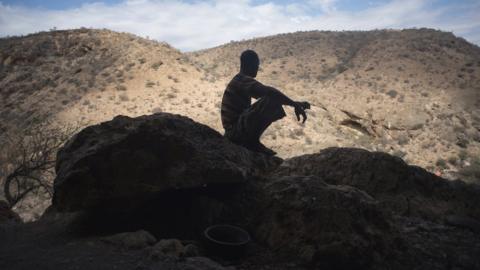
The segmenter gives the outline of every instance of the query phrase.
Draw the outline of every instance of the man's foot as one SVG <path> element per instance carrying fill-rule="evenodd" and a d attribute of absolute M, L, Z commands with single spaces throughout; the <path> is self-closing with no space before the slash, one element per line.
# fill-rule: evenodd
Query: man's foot
<path fill-rule="evenodd" d="M 276 152 L 262 144 L 261 142 L 257 142 L 252 148 L 253 151 L 265 154 L 268 156 L 273 156 L 277 154 Z"/>

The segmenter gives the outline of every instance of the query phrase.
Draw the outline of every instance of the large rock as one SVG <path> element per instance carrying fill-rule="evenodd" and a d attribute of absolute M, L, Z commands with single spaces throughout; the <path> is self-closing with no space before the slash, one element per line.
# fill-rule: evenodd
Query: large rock
<path fill-rule="evenodd" d="M 186 117 L 164 113 L 132 118 L 117 115 L 113 120 L 86 128 L 70 139 L 58 153 L 56 168 L 57 176 L 54 183 L 54 191 L 53 204 L 56 209 L 71 211 L 98 208 L 126 209 L 135 206 L 156 195 L 166 191 L 204 189 L 211 186 L 243 183 L 251 178 L 261 174 L 279 159 L 270 159 L 229 142 L 220 134 L 207 126 L 197 123 Z"/>
<path fill-rule="evenodd" d="M 0 224 L 7 223 L 21 223 L 21 219 L 18 214 L 11 210 L 10 206 L 6 201 L 0 200 Z"/>
<path fill-rule="evenodd" d="M 353 148 L 328 148 L 317 153 L 295 157 L 287 160 L 273 172 L 273 177 L 297 175 L 314 175 L 319 177 L 329 184 L 340 185 L 349 185 L 365 191 L 379 201 L 389 210 L 397 214 L 408 215 L 413 215 L 431 218 L 442 218 L 447 215 L 459 215 L 470 216 L 480 219 L 480 211 L 478 207 L 480 200 L 480 191 L 479 186 L 466 184 L 461 181 L 449 181 L 430 173 L 423 169 L 415 166 L 410 166 L 401 159 L 382 152 L 371 152 L 366 150 Z"/>
<path fill-rule="evenodd" d="M 395 230 L 390 226 L 387 215 L 382 212 L 374 199 L 364 192 L 353 187 L 341 185 L 328 185 L 320 178 L 312 176 L 287 176 L 278 179 L 266 185 L 263 206 L 264 211 L 258 215 L 260 219 L 256 230 L 256 236 L 267 244 L 273 249 L 301 259 L 305 263 L 326 267 L 326 269 L 354 269 L 367 268 L 375 262 L 380 263 L 378 259 L 387 256 L 389 242 L 395 238 Z"/>

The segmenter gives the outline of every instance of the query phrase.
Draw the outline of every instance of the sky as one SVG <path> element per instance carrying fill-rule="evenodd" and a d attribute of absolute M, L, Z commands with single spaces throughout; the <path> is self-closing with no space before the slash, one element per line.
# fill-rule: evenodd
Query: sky
<path fill-rule="evenodd" d="M 361 30 L 419 28 L 426 27 L 450 32 L 480 46 L 480 0 L 459 0 L 455 1 L 437 0 L 307 0 L 300 1 L 282 0 L 181 0 L 62 0 L 0 0 L 0 37 L 23 35 L 53 29 L 70 29 L 83 27 L 92 28 L 106 28 L 116 31 L 133 33 L 139 36 L 166 42 L 183 51 L 198 50 L 220 45 L 231 41 L 298 31 L 317 30 Z"/>

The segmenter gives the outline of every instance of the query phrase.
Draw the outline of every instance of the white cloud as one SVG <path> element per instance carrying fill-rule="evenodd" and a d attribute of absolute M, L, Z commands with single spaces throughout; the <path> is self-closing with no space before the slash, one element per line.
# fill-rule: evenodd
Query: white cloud
<path fill-rule="evenodd" d="M 309 0 L 308 3 L 309 4 L 312 6 L 319 6 L 322 10 L 322 11 L 326 13 L 330 13 L 336 10 L 335 3 L 336 5 L 337 0 Z"/>
<path fill-rule="evenodd" d="M 217 0 L 186 2 L 170 0 L 130 0 L 114 5 L 100 3 L 86 4 L 78 8 L 63 10 L 49 10 L 8 5 L 0 3 L 0 36 L 25 34 L 54 28 L 67 29 L 83 27 L 102 28 L 129 32 L 167 42 L 182 50 L 192 50 L 212 47 L 229 41 L 301 30 L 364 30 L 386 28 L 428 27 L 451 31 L 475 43 L 480 44 L 480 17 L 476 16 L 480 11 L 480 5 L 474 4 L 465 7 L 464 15 L 455 17 L 450 15 L 447 7 L 432 8 L 428 1 L 418 0 L 394 0 L 382 5 L 375 5 L 356 12 L 343 11 L 336 8 L 337 0 L 309 0 L 287 4 L 278 4 L 271 2 L 256 4 L 248 0 L 239 0 L 233 1 Z M 323 11 L 313 14 L 311 9 L 314 4 Z"/>

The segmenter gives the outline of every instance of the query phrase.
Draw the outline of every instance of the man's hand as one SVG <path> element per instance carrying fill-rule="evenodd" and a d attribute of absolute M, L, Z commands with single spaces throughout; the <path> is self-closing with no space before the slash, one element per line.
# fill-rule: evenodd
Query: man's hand
<path fill-rule="evenodd" d="M 296 102 L 304 109 L 302 110 L 310 109 L 310 103 L 305 101 L 303 102 Z"/>
<path fill-rule="evenodd" d="M 295 114 L 297 118 L 297 121 L 300 121 L 300 116 L 302 116 L 302 123 L 305 123 L 307 116 L 305 111 L 306 109 L 310 109 L 310 104 L 307 102 L 295 102 L 294 108 L 295 110 Z"/>

